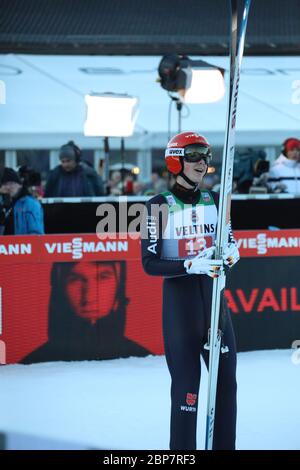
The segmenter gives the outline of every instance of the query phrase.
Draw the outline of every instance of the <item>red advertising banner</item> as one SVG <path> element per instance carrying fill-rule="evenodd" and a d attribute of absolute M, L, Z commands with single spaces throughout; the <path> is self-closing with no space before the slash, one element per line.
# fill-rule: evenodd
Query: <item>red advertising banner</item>
<path fill-rule="evenodd" d="M 162 279 L 148 276 L 144 273 L 140 258 L 140 241 L 137 234 L 117 234 L 113 237 L 99 239 L 96 235 L 71 234 L 67 235 L 0 237 L 0 363 L 33 362 L 61 360 L 105 359 L 152 354 L 163 354 L 163 344 L 161 327 Z M 240 231 L 235 233 L 242 259 L 230 276 L 226 295 L 238 335 L 238 343 L 243 350 L 267 347 L 285 347 L 294 333 L 289 333 L 292 326 L 294 332 L 300 320 L 300 306 L 297 259 L 300 254 L 300 230 L 284 230 L 280 231 Z"/>
<path fill-rule="evenodd" d="M 125 234 L 117 234 L 107 237 L 99 238 L 93 234 L 70 234 L 66 235 L 23 236 L 5 237 L 0 237 L 0 263 L 22 263 L 53 262 L 57 261 L 64 262 L 78 261 L 83 259 L 87 261 L 127 259 L 136 260 L 140 258 L 140 246 L 138 234 L 131 234 L 130 238 Z"/>
<path fill-rule="evenodd" d="M 77 261 L 83 259 L 87 261 L 103 259 L 107 260 L 126 259 L 136 260 L 140 258 L 140 247 L 139 234 L 130 233 L 130 237 L 124 234 L 112 234 L 108 237 L 99 238 L 93 234 L 81 234 L 30 236 L 0 237 L 0 263 L 10 263 L 53 262 L 58 261 L 65 262 Z M 235 235 L 240 251 L 241 257 L 288 256 L 300 256 L 300 229 L 290 230 L 235 231 Z"/>
<path fill-rule="evenodd" d="M 256 231 L 237 231 L 235 234 L 240 251 L 242 257 L 289 256 L 300 256 L 300 229 L 289 230 L 278 230 L 270 231 L 266 230 Z"/>
<path fill-rule="evenodd" d="M 0 359 L 0 363 L 31 362 L 58 360 L 74 360 L 140 356 L 163 353 L 161 326 L 161 279 L 152 279 L 144 274 L 140 259 L 140 240 L 126 237 L 100 239 L 95 235 L 63 235 L 16 237 L 2 237 L 0 244 L 0 286 L 1 290 L 0 307 L 0 345 L 5 345 L 6 353 L 5 361 Z"/>

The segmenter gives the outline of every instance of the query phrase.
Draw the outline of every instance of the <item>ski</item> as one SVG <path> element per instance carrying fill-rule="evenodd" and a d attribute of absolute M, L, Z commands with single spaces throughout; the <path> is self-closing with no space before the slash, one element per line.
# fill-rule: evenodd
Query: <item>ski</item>
<path fill-rule="evenodd" d="M 231 0 L 231 30 L 230 53 L 230 74 L 225 137 L 223 152 L 218 220 L 216 239 L 216 259 L 222 259 L 225 245 L 228 241 L 230 226 L 230 216 L 231 196 L 233 177 L 233 169 L 235 146 L 235 130 L 238 92 L 241 66 L 243 55 L 246 30 L 251 0 L 246 0 L 244 6 L 243 15 L 241 21 L 238 41 L 237 27 L 238 23 L 237 18 L 237 0 Z M 224 294 L 226 279 L 225 273 L 213 281 L 213 287 L 210 330 L 208 338 L 209 360 L 208 388 L 205 450 L 212 450 L 213 442 L 216 398 L 220 352 L 226 352 L 226 347 L 221 347 L 222 337 L 222 332 L 220 326 L 220 308 Z"/>

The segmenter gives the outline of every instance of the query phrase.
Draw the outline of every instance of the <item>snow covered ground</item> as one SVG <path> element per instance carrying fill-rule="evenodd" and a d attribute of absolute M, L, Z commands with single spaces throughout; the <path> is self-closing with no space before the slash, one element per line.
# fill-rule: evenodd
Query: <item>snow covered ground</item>
<path fill-rule="evenodd" d="M 2 366 L 0 370 L 0 398 L 1 402 L 0 423 L 0 431 L 21 433 L 77 444 L 83 448 L 122 449 L 168 449 L 169 417 L 170 402 L 169 397 L 170 380 L 164 357 L 150 357 L 144 358 L 134 358 L 95 362 L 52 363 L 29 365 L 14 365 Z M 299 429 L 300 415 L 299 397 L 300 383 L 300 364 L 294 364 L 291 359 L 292 352 L 288 350 L 257 351 L 238 354 L 238 410 L 237 449 L 300 449 Z M 198 431 L 198 447 L 203 449 L 207 374 L 203 373 L 201 386 Z M 64 444 L 64 448 L 72 448 L 71 444 Z"/>

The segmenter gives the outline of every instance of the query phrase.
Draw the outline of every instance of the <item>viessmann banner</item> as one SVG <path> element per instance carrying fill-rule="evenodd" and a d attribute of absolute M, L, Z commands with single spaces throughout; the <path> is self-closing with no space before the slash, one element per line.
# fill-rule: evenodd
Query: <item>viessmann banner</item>
<path fill-rule="evenodd" d="M 137 235 L 118 234 L 116 239 L 100 239 L 95 235 L 74 234 L 66 235 L 16 237 L 0 237 L 0 363 L 31 362 L 62 360 L 104 359 L 163 353 L 161 326 L 161 295 L 162 279 L 148 276 L 143 271 L 140 259 L 140 241 Z M 238 350 L 249 350 L 275 348 L 289 348 L 294 340 L 300 339 L 300 306 L 299 283 L 300 230 L 283 230 L 279 231 L 241 231 L 235 233 L 240 249 L 242 259 L 232 271 L 227 284 L 226 297 L 231 311 L 236 333 Z"/>

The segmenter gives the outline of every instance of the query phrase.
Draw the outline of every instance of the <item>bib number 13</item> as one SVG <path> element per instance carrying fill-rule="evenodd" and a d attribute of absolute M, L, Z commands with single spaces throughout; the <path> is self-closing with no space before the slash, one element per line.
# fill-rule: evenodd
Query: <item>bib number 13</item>
<path fill-rule="evenodd" d="M 208 248 L 212 246 L 212 237 L 208 236 L 210 237 L 205 237 L 189 239 L 181 239 L 179 242 L 179 253 L 180 257 L 192 257 L 198 255 L 203 249 Z"/>

